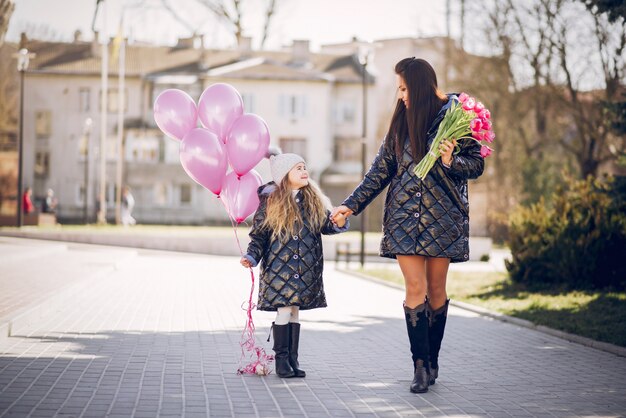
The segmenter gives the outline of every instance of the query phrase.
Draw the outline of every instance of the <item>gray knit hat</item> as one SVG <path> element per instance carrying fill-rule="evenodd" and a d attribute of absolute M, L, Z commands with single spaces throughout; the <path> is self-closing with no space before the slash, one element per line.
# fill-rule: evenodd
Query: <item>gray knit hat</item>
<path fill-rule="evenodd" d="M 278 185 L 293 167 L 299 163 L 305 163 L 304 159 L 300 156 L 296 154 L 290 153 L 286 153 L 284 154 L 280 154 L 270 157 L 270 167 L 273 180 Z"/>

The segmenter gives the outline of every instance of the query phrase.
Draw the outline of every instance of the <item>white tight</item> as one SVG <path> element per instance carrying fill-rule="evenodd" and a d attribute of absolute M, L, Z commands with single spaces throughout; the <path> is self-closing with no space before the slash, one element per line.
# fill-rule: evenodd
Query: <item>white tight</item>
<path fill-rule="evenodd" d="M 289 323 L 299 323 L 299 306 L 289 306 L 287 307 L 280 307 L 277 309 L 277 313 L 275 321 L 274 320 L 275 325 L 285 325 Z"/>

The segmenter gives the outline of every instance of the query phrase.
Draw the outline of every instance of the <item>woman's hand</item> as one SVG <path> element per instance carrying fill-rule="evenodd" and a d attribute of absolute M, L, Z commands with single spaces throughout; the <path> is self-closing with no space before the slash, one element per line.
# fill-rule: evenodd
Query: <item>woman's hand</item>
<path fill-rule="evenodd" d="M 243 257 L 242 257 L 240 261 L 241 265 L 247 268 L 251 268 L 252 266 L 250 262 L 247 258 Z"/>
<path fill-rule="evenodd" d="M 337 225 L 339 219 L 337 215 L 341 214 L 344 218 L 348 217 L 348 216 L 352 215 L 353 211 L 347 207 L 343 205 L 336 207 L 331 211 L 331 218 Z"/>
<path fill-rule="evenodd" d="M 441 156 L 442 163 L 448 166 L 450 166 L 452 162 L 452 154 L 457 144 L 456 139 L 449 140 L 445 139 L 440 143 L 439 149 Z"/>

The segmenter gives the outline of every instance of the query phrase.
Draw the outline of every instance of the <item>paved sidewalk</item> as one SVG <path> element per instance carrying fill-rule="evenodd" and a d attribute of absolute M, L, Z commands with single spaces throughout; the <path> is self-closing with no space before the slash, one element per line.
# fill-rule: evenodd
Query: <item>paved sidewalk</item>
<path fill-rule="evenodd" d="M 328 262 L 325 279 L 329 308 L 302 312 L 301 366 L 308 372 L 306 379 L 281 379 L 276 376 L 238 376 L 239 339 L 246 317 L 240 306 L 249 293 L 249 275 L 238 264 L 238 258 L 101 247 L 74 244 L 54 253 L 54 262 L 42 263 L 30 258 L 28 277 L 48 274 L 52 268 L 92 255 L 90 270 L 65 273 L 69 281 L 60 294 L 47 296 L 40 318 L 22 316 L 13 323 L 11 337 L 0 340 L 0 417 L 44 416 L 107 417 L 128 416 L 338 417 L 457 416 L 498 417 L 518 416 L 573 417 L 594 416 L 613 417 L 626 416 L 626 358 L 571 343 L 541 333 L 481 317 L 452 307 L 441 357 L 441 377 L 428 393 L 416 396 L 408 391 L 412 369 L 401 305 L 402 291 L 337 272 Z M 29 260 L 19 247 L 28 247 L 23 240 L 5 238 L 6 252 L 1 253 L 2 291 L 19 281 L 21 263 L 10 264 L 3 255 Z M 265 341 L 273 314 L 256 311 L 257 337 L 269 352 L 271 345 Z"/>

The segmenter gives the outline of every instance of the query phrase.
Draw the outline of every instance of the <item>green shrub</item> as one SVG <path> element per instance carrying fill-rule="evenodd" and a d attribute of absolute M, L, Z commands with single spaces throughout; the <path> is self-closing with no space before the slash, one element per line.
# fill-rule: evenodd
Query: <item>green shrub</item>
<path fill-rule="evenodd" d="M 559 188 L 552 197 L 553 207 L 547 207 L 543 199 L 528 207 L 520 207 L 511 215 L 509 243 L 513 259 L 505 263 L 513 281 L 534 287 L 545 288 L 561 287 L 571 289 L 626 288 L 626 200 L 624 196 L 623 178 L 616 182 L 608 177 L 603 181 L 598 179 L 576 180 L 566 178 L 565 185 Z"/>

